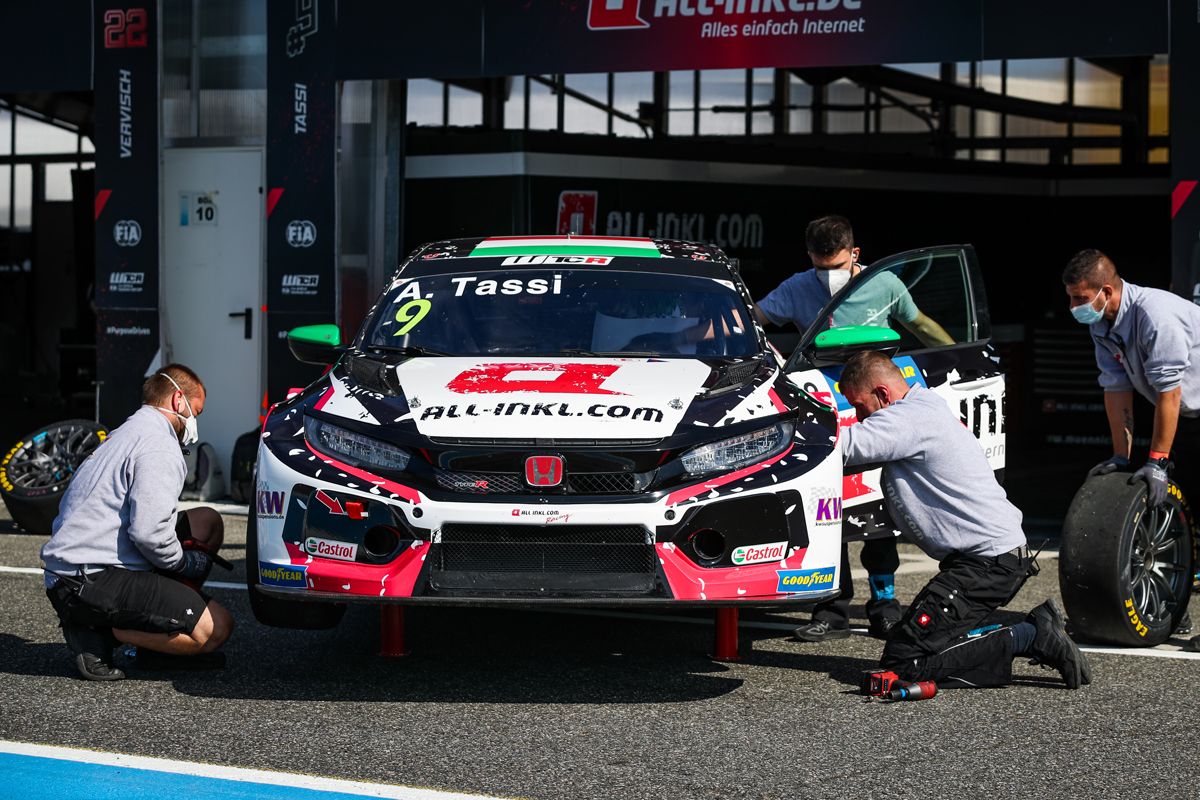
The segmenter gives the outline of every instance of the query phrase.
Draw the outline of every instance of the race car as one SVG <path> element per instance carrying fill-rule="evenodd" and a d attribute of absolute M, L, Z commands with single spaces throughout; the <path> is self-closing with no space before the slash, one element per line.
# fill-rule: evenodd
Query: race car
<path fill-rule="evenodd" d="M 855 419 L 836 385 L 841 362 L 863 348 L 892 350 L 909 381 L 937 389 L 980 437 L 997 469 L 1003 466 L 1003 378 L 989 349 L 986 307 L 971 248 L 957 246 L 913 251 L 867 268 L 831 301 L 788 360 L 773 347 L 757 323 L 737 262 L 710 245 L 660 239 L 556 236 L 466 239 L 426 244 L 402 264 L 348 347 L 341 344 L 337 326 L 308 326 L 289 333 L 291 352 L 303 362 L 331 365 L 324 376 L 271 408 L 262 429 L 248 541 L 247 577 L 254 614 L 267 625 L 315 628 L 336 625 L 348 601 L 377 603 L 776 606 L 815 601 L 838 593 L 841 536 L 896 535 L 878 493 L 878 472 L 844 476 L 839 431 Z M 917 307 L 936 317 L 952 342 L 929 348 L 906 329 L 906 316 Z M 880 297 L 884 279 L 895 296 L 885 308 L 865 309 L 859 299 Z"/>

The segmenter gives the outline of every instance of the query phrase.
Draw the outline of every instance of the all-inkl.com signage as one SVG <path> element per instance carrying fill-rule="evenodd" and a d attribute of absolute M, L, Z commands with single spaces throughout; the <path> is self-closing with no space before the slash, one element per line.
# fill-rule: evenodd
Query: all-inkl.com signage
<path fill-rule="evenodd" d="M 95 5 L 95 29 L 94 59 L 96 195 L 94 199 L 95 229 L 96 301 L 98 308 L 155 309 L 158 305 L 158 95 L 156 3 L 129 4 L 98 1 Z"/>

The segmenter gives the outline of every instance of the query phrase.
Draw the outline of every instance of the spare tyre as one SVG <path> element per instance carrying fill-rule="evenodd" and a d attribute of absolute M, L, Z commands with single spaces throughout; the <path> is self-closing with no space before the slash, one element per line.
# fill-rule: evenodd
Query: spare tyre
<path fill-rule="evenodd" d="M 108 431 L 103 425 L 87 420 L 67 420 L 44 427 L 24 437 L 11 448 L 0 463 L 0 494 L 15 523 L 27 531 L 49 536 L 63 494 L 79 466 L 106 438 Z"/>
<path fill-rule="evenodd" d="M 1167 640 L 1185 612 L 1190 598 L 1196 525 L 1187 502 L 1177 485 L 1171 483 L 1166 501 L 1157 508 L 1147 509 L 1147 487 L 1142 480 L 1129 484 L 1129 473 L 1115 473 L 1090 478 L 1078 491 L 1068 511 L 1064 525 L 1059 562 L 1061 590 L 1073 633 L 1090 640 L 1124 646 L 1154 646 Z"/>

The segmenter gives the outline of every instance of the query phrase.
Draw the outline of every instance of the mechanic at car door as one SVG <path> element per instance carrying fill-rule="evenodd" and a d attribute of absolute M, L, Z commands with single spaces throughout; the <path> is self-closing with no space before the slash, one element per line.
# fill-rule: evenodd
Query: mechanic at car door
<path fill-rule="evenodd" d="M 841 216 L 827 216 L 811 221 L 806 228 L 806 246 L 813 269 L 793 275 L 755 305 L 754 314 L 761 324 L 783 324 L 790 319 L 802 333 L 827 303 L 859 270 L 858 262 L 860 250 L 855 244 L 853 231 L 849 221 Z M 900 618 L 900 606 L 894 595 L 894 574 L 899 564 L 895 539 L 890 537 L 864 541 L 860 562 L 867 571 L 870 596 L 866 608 L 870 633 L 883 639 Z M 796 630 L 796 636 L 803 641 L 816 642 L 846 638 L 849 634 L 850 605 L 854 592 L 847 545 L 842 544 L 840 596 L 814 606 L 811 622 Z M 880 276 L 890 287 L 896 283 L 897 297 L 907 298 L 903 284 L 889 276 Z M 890 297 L 878 297 L 876 306 L 905 305 Z M 918 314 L 909 297 L 907 304 Z"/>
<path fill-rule="evenodd" d="M 175 511 L 188 469 L 181 449 L 198 441 L 197 418 L 205 405 L 205 387 L 194 372 L 183 365 L 171 364 L 159 370 L 144 382 L 141 407 L 114 431 L 79 468 L 64 496 L 50 539 L 42 549 L 48 596 L 61 621 L 65 638 L 81 676 L 93 680 L 118 680 L 125 674 L 113 664 L 113 651 L 118 641 L 137 646 L 139 667 L 184 668 L 221 666 L 224 654 L 213 653 L 231 634 L 233 622 L 229 612 L 185 582 L 201 586 L 212 567 L 212 558 L 223 541 L 223 521 L 211 507 Z"/>
<path fill-rule="evenodd" d="M 1090 682 L 1090 664 L 1065 632 L 1065 619 L 1053 599 L 1038 606 L 1022 622 L 1010 627 L 979 628 L 988 615 L 1017 595 L 1033 564 L 1022 528 L 1022 514 L 1007 498 L 978 443 L 939 396 L 922 386 L 910 386 L 888 356 L 870 350 L 851 357 L 840 377 L 841 391 L 855 409 L 859 423 L 842 429 L 845 466 L 882 465 L 881 487 L 892 519 L 919 548 L 939 562 L 939 572 L 918 594 L 886 641 L 880 664 L 909 681 L 935 680 L 941 688 L 999 686 L 1011 683 L 1013 658 L 1024 657 L 1056 669 L 1071 690 Z"/>
<path fill-rule="evenodd" d="M 1112 260 L 1098 250 L 1088 249 L 1076 254 L 1067 264 L 1062 277 L 1075 320 L 1088 325 L 1094 344 L 1114 454 L 1091 469 L 1088 477 L 1128 469 L 1132 454 L 1134 389 L 1156 407 L 1147 462 L 1132 474 L 1128 482 L 1144 481 L 1148 488 L 1148 502 L 1153 508 L 1166 500 L 1170 472 L 1184 490 L 1200 491 L 1200 376 L 1200 307 L 1168 291 L 1139 286 L 1121 279 Z M 1175 633 L 1189 633 L 1193 625 L 1186 612 Z"/>

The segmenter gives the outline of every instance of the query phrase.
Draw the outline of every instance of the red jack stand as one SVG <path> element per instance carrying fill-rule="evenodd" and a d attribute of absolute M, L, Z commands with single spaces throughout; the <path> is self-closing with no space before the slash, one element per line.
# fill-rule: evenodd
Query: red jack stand
<path fill-rule="evenodd" d="M 410 651 L 406 649 L 404 635 L 404 610 L 402 606 L 389 604 L 381 606 L 380 629 L 380 648 L 379 655 L 383 657 L 395 658 L 409 655 Z"/>
<path fill-rule="evenodd" d="M 739 653 L 738 612 L 737 607 L 722 607 L 716 609 L 715 626 L 715 639 L 713 659 L 717 661 L 730 662 L 737 662 L 741 660 Z"/>

